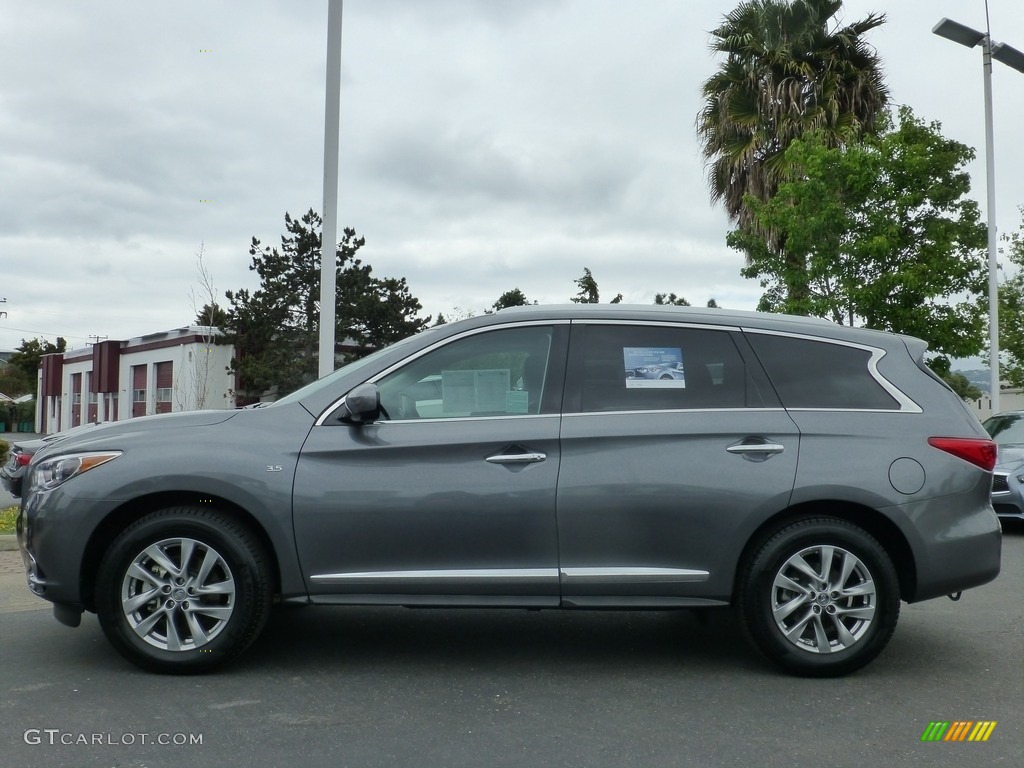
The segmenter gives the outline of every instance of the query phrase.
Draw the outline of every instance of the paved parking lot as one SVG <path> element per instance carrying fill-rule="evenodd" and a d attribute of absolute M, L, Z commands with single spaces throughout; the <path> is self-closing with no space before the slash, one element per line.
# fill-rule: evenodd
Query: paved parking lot
<path fill-rule="evenodd" d="M 219 674 L 202 677 L 161 677 L 138 672 L 112 652 L 91 614 L 76 631 L 55 623 L 46 604 L 26 595 L 15 553 L 0 553 L 0 660 L 4 682 L 0 702 L 0 764 L 32 766 L 282 765 L 325 766 L 610 766 L 989 766 L 1019 766 L 1024 747 L 1024 683 L 1019 668 L 1024 639 L 1024 533 L 1017 531 L 1004 539 L 1004 572 L 992 585 L 968 592 L 958 604 L 942 599 L 905 607 L 894 640 L 880 659 L 855 676 L 837 680 L 803 680 L 781 676 L 747 648 L 730 613 L 702 620 L 687 612 L 635 613 L 410 610 L 385 608 L 284 609 L 241 662 Z M 995 720 L 997 725 L 986 743 L 921 743 L 921 734 L 935 720 Z"/>

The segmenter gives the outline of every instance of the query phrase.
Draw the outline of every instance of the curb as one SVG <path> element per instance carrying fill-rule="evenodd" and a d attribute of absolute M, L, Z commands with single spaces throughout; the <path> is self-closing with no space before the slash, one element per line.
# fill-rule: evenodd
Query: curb
<path fill-rule="evenodd" d="M 0 551 L 12 551 L 18 549 L 17 538 L 15 535 L 0 535 Z"/>

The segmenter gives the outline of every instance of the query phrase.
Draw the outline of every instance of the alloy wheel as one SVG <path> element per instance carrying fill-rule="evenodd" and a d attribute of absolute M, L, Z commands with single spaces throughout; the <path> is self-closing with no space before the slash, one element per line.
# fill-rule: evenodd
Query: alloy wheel
<path fill-rule="evenodd" d="M 771 611 L 775 622 L 785 638 L 796 647 L 808 653 L 827 654 L 847 649 L 856 644 L 867 632 L 875 616 L 877 601 L 874 579 L 865 563 L 850 551 L 834 545 L 819 545 L 803 549 L 787 559 L 774 577 L 771 593 Z"/>
<path fill-rule="evenodd" d="M 149 645 L 168 651 L 184 651 L 197 649 L 212 641 L 227 625 L 234 611 L 236 600 L 235 579 L 225 558 L 210 545 L 195 539 L 182 537 L 163 539 L 148 546 L 132 560 L 123 575 L 120 592 L 121 606 L 130 628 Z"/>

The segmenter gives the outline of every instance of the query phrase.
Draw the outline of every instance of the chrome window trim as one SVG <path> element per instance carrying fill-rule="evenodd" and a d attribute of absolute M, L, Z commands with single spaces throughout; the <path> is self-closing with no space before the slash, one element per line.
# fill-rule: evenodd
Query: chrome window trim
<path fill-rule="evenodd" d="M 557 568 L 526 568 L 520 569 L 497 568 L 493 569 L 454 569 L 358 572 L 347 572 L 311 575 L 310 580 L 319 583 L 343 583 L 355 581 L 393 581 L 416 580 L 483 580 L 498 579 L 524 581 L 553 580 L 558 578 L 559 573 Z"/>
<path fill-rule="evenodd" d="M 740 326 L 711 324 L 682 320 L 676 321 L 616 320 L 609 320 L 593 318 L 585 319 L 572 319 L 572 325 L 608 325 L 631 326 L 664 327 L 682 329 L 710 330 L 728 332 L 739 332 L 743 330 Z"/>
<path fill-rule="evenodd" d="M 561 414 L 554 414 L 510 414 L 486 416 L 448 417 L 409 419 L 392 419 L 375 422 L 373 426 L 420 424 L 431 424 L 457 422 L 463 423 L 473 421 L 489 421 L 510 419 L 521 420 L 525 418 L 538 419 L 561 419 Z"/>
<path fill-rule="evenodd" d="M 635 416 L 647 414 L 719 413 L 781 413 L 792 412 L 849 413 L 863 414 L 867 413 L 890 414 L 913 414 L 922 412 L 917 410 L 838 408 L 793 408 L 787 409 L 780 407 L 763 407 L 761 408 L 729 408 L 667 409 L 604 411 L 573 412 L 562 414 L 562 418 L 585 417 L 619 415 Z"/>
<path fill-rule="evenodd" d="M 772 412 L 785 413 L 786 409 L 779 407 L 747 408 L 734 407 L 726 408 L 697 408 L 689 409 L 685 408 L 673 409 L 647 409 L 604 411 L 586 411 L 566 413 L 562 414 L 562 418 L 588 417 L 618 415 L 635 416 L 649 414 L 711 413 L 733 413 Z"/>
<path fill-rule="evenodd" d="M 787 408 L 791 411 L 852 412 L 868 412 L 891 413 L 895 412 L 912 413 L 923 413 L 923 409 L 913 400 L 878 371 L 878 363 L 888 352 L 881 348 L 855 342 L 811 335 L 767 329 L 742 327 L 742 333 L 779 336 L 854 348 L 869 352 L 868 369 L 869 374 L 899 405 L 899 409 L 837 408 Z"/>
<path fill-rule="evenodd" d="M 568 319 L 558 319 L 556 320 L 540 320 L 522 321 L 482 327 L 468 330 L 450 337 L 446 337 L 395 363 L 362 383 L 376 383 L 382 378 L 401 367 L 418 359 L 427 353 L 453 342 L 482 333 L 513 328 L 540 326 L 570 325 L 572 321 Z M 314 426 L 323 426 L 328 416 L 345 402 L 346 396 L 342 396 L 328 406 L 316 419 Z M 422 421 L 435 422 L 440 419 L 423 419 Z M 504 416 L 479 418 L 505 418 Z M 521 414 L 520 416 L 529 416 L 534 414 Z M 463 417 L 461 420 L 474 417 Z M 407 422 L 412 420 L 402 420 Z"/>
<path fill-rule="evenodd" d="M 859 408 L 823 408 L 801 407 L 791 408 L 787 410 L 792 413 L 829 413 L 884 414 L 909 415 L 918 414 L 923 412 L 914 402 L 912 407 L 897 409 Z"/>
<path fill-rule="evenodd" d="M 651 567 L 564 567 L 560 569 L 563 580 L 573 583 L 583 583 L 596 581 L 605 582 L 626 582 L 637 580 L 664 582 L 703 582 L 709 578 L 710 573 L 704 570 Z"/>

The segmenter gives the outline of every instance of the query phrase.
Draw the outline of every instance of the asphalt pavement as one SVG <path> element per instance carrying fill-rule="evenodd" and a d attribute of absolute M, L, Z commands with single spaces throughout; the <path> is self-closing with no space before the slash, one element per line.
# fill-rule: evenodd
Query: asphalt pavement
<path fill-rule="evenodd" d="M 745 645 L 734 617 L 726 610 L 701 619 L 688 612 L 413 610 L 394 608 L 314 608 L 277 610 L 263 635 L 237 663 L 214 675 L 187 677 L 146 674 L 128 664 L 110 647 L 91 613 L 76 630 L 57 624 L 45 603 L 28 595 L 16 553 L 0 551 L 0 765 L 39 767 L 268 766 L 411 768 L 652 768 L 686 766 L 884 766 L 888 768 L 1018 766 L 1024 750 L 1024 684 L 1018 659 L 1024 643 L 1024 533 L 1019 528 L 1004 537 L 1003 572 L 995 582 L 966 592 L 958 603 L 942 598 L 904 607 L 890 647 L 864 671 L 836 680 L 795 679 L 779 673 Z M 933 721 L 995 721 L 986 743 L 922 741 Z"/>

